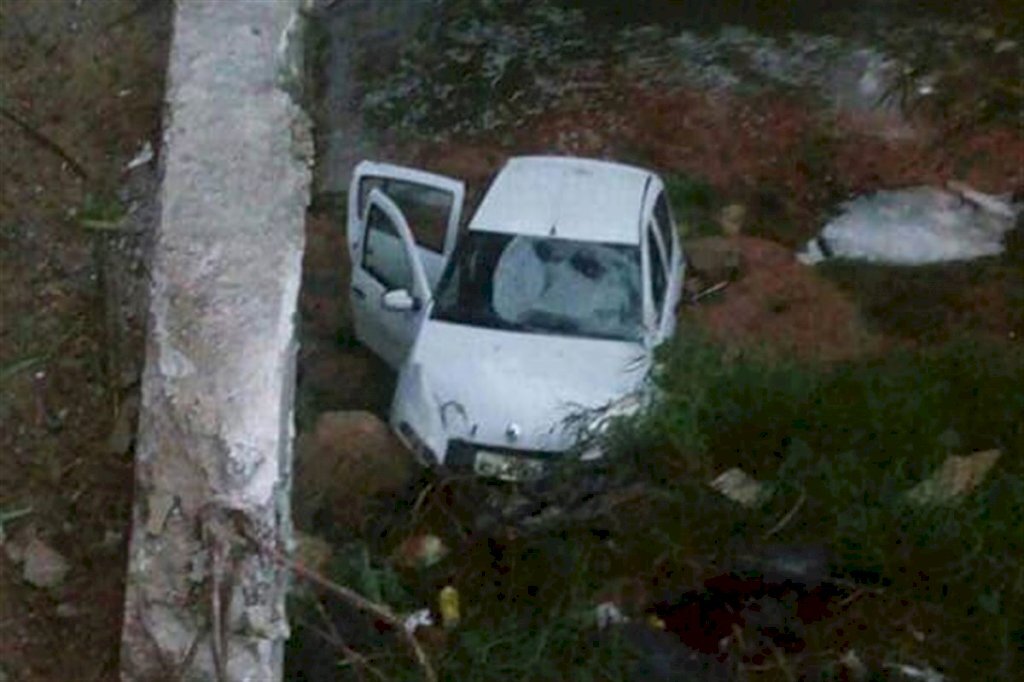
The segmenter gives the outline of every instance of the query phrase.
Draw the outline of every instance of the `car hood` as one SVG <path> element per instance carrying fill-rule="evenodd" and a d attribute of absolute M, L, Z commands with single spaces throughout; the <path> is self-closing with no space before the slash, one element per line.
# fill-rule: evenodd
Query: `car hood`
<path fill-rule="evenodd" d="M 424 388 L 442 415 L 443 430 L 448 439 L 459 438 L 481 444 L 531 450 L 563 450 L 573 445 L 575 433 L 564 421 L 585 409 L 600 408 L 636 390 L 647 376 L 650 359 L 640 343 L 504 331 L 430 320 L 424 325 L 409 359 L 409 365 L 418 365 Z"/>

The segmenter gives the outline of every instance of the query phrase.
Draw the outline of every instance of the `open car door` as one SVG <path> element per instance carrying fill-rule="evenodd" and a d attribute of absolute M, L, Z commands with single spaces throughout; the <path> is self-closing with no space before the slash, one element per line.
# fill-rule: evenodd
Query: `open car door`
<path fill-rule="evenodd" d="M 412 169 L 363 161 L 355 170 L 349 195 L 348 214 L 348 244 L 351 261 L 351 302 L 357 339 L 397 369 L 408 353 L 440 275 L 454 248 L 463 204 L 464 184 L 456 180 Z"/>

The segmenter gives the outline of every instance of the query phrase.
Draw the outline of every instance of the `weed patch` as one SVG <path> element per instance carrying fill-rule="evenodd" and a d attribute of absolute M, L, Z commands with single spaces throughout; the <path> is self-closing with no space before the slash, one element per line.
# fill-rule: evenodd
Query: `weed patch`
<path fill-rule="evenodd" d="M 720 234 L 720 229 L 715 219 L 715 213 L 720 207 L 720 201 L 710 183 L 682 174 L 669 174 L 664 179 L 666 191 L 673 214 L 684 236 L 688 238 L 695 237 L 716 236 Z"/>
<path fill-rule="evenodd" d="M 927 663 L 958 679 L 1007 677 L 1018 665 L 1024 603 L 1020 558 L 1024 553 L 1024 433 L 1018 416 L 1024 413 L 1024 353 L 977 341 L 833 365 L 806 364 L 726 351 L 697 336 L 683 335 L 664 350 L 658 375 L 661 397 L 648 412 L 617 424 L 606 436 L 614 456 L 598 468 L 568 471 L 547 483 L 546 498 L 556 509 L 586 485 L 643 491 L 587 519 L 530 527 L 484 521 L 493 500 L 534 494 L 476 480 L 435 480 L 408 516 L 377 527 L 430 529 L 456 550 L 431 571 L 414 575 L 384 570 L 368 556 L 387 556 L 399 538 L 367 537 L 372 554 L 353 554 L 336 576 L 363 591 L 407 608 L 433 604 L 441 585 L 455 584 L 463 598 L 462 626 L 447 634 L 435 657 L 443 679 L 633 680 L 650 660 L 615 630 L 600 632 L 594 626 L 594 606 L 610 599 L 641 622 L 654 603 L 687 590 L 771 545 L 821 547 L 828 557 L 830 576 L 849 586 L 851 602 L 801 632 L 806 648 L 786 658 L 787 672 L 829 680 L 840 652 L 853 648 L 874 669 L 902 662 Z M 984 484 L 954 507 L 921 507 L 909 503 L 905 492 L 936 469 L 948 455 L 998 447 L 1005 454 Z M 706 485 L 712 473 L 737 465 L 763 482 L 771 496 L 760 507 L 749 508 L 733 503 Z M 381 668 L 395 679 L 414 679 L 415 670 L 396 654 Z M 783 668 L 770 666 L 763 679 L 785 678 Z"/>
<path fill-rule="evenodd" d="M 884 334 L 930 344 L 947 342 L 970 330 L 987 332 L 1003 338 L 1024 334 L 1024 281 L 1016 255 L 1012 253 L 1002 257 L 969 262 L 923 266 L 911 268 L 838 261 L 826 263 L 819 269 L 829 278 L 854 297 L 868 322 L 875 330 Z"/>
<path fill-rule="evenodd" d="M 438 25 L 427 27 L 408 49 L 396 69 L 368 94 L 365 104 L 368 122 L 382 128 L 394 126 L 412 131 L 459 132 L 493 129 L 501 124 L 513 124 L 523 115 L 535 113 L 566 92 L 566 85 L 560 82 L 568 64 L 596 55 L 601 41 L 587 32 L 582 12 L 545 3 L 530 3 L 525 5 L 507 0 L 468 0 L 450 4 Z"/>

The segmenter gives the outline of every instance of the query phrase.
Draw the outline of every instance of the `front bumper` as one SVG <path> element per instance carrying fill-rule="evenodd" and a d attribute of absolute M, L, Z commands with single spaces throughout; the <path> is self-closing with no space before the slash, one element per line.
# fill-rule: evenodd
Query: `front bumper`
<path fill-rule="evenodd" d="M 444 459 L 444 467 L 453 471 L 472 473 L 484 477 L 496 478 L 508 481 L 519 481 L 536 480 L 543 477 L 549 473 L 553 465 L 564 457 L 564 453 L 518 449 L 474 443 L 464 440 L 454 439 L 449 442 Z"/>

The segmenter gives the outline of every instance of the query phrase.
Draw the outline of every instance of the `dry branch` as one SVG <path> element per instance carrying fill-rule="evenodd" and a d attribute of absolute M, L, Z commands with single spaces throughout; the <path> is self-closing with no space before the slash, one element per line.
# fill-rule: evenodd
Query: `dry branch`
<path fill-rule="evenodd" d="M 5 107 L 0 106 L 0 115 L 15 125 L 38 144 L 61 158 L 75 174 L 84 180 L 88 180 L 88 174 L 82 165 L 77 161 L 56 142 L 22 117 Z"/>
<path fill-rule="evenodd" d="M 385 605 L 373 602 L 351 589 L 336 583 L 317 572 L 308 568 L 286 556 L 274 548 L 261 545 L 266 552 L 278 563 L 300 577 L 322 588 L 347 602 L 356 608 L 374 616 L 394 629 L 407 643 L 428 682 L 437 682 L 437 675 L 426 653 L 412 632 L 407 631 L 401 618 Z"/>

